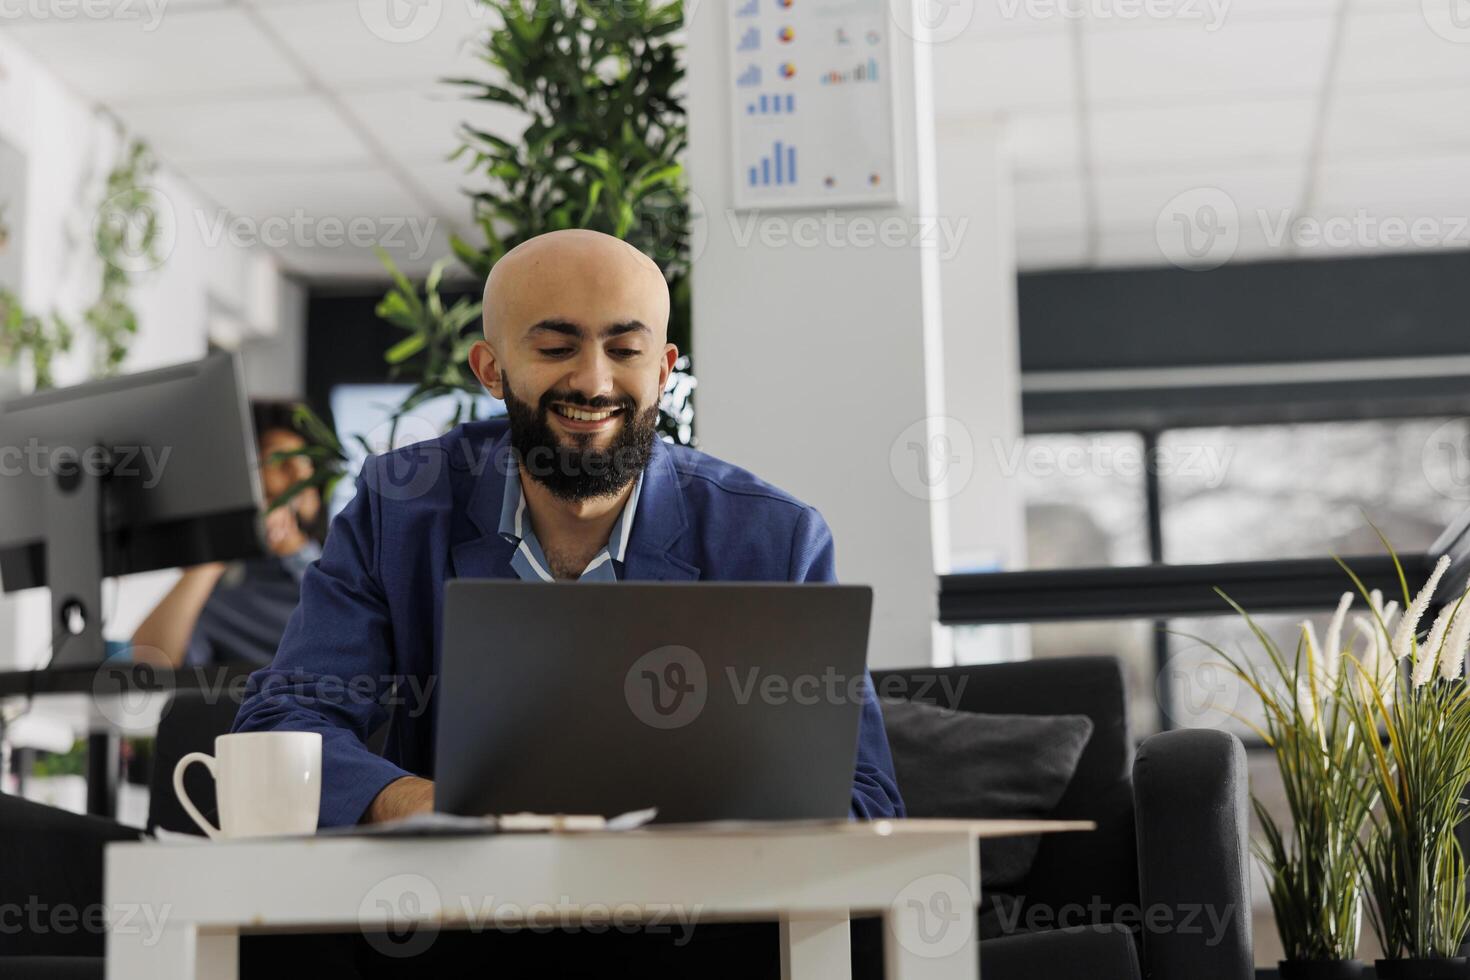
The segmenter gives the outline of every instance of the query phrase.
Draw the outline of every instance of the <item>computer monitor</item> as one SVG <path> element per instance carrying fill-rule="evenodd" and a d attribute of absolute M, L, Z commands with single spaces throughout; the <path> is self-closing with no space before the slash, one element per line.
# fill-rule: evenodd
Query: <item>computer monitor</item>
<path fill-rule="evenodd" d="M 335 518 L 355 496 L 355 481 L 370 451 L 380 453 L 439 436 L 448 430 L 453 422 L 467 420 L 472 409 L 479 420 L 506 415 L 505 403 L 486 393 L 457 392 L 421 401 L 394 426 L 393 415 L 413 390 L 413 385 L 402 383 L 376 384 L 341 384 L 330 389 L 329 400 L 337 434 L 347 456 L 346 471 L 352 478 L 339 481 L 328 503 L 329 518 Z"/>
<path fill-rule="evenodd" d="M 53 640 L 50 666 L 91 665 L 105 659 L 101 582 L 103 577 L 260 555 L 260 505 L 255 443 L 240 363 L 233 354 L 215 354 L 200 361 L 31 395 L 0 404 L 0 587 L 9 592 L 50 585 Z"/>

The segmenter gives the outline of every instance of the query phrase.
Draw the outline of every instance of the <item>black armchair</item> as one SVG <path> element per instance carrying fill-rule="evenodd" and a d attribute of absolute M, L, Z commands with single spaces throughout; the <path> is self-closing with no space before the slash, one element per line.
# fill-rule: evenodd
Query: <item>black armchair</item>
<path fill-rule="evenodd" d="M 1244 748 L 1232 734 L 1205 730 L 1170 731 L 1147 738 L 1135 754 L 1128 727 L 1124 683 L 1119 663 L 1110 657 L 1082 657 L 993 665 L 874 672 L 878 689 L 929 690 L 923 679 L 948 676 L 951 691 L 963 681 L 956 709 L 981 713 L 1089 716 L 1095 729 L 1053 818 L 1095 820 L 1095 833 L 1042 836 L 1032 869 L 1020 889 L 1021 912 L 1007 917 L 1013 923 L 1055 922 L 1056 928 L 1013 932 L 981 941 L 982 976 L 989 980 L 1066 980 L 1073 977 L 1094 980 L 1250 980 L 1254 975 L 1248 871 L 1248 785 Z"/>

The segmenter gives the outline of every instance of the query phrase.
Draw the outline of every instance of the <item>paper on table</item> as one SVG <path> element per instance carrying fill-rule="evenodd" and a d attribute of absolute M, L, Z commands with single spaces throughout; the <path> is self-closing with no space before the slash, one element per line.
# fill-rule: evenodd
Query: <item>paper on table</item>
<path fill-rule="evenodd" d="M 624 831 L 636 829 L 646 824 L 656 816 L 656 807 L 607 818 L 597 815 L 573 815 L 525 813 L 471 817 L 434 812 L 416 814 L 399 820 L 373 824 L 329 828 L 318 831 L 317 836 L 388 837 L 420 837 L 485 835 L 501 833 L 559 833 Z"/>
<path fill-rule="evenodd" d="M 301 836 L 340 837 L 403 838 L 488 835 L 506 833 L 546 833 L 617 832 L 635 830 L 650 822 L 658 814 L 655 807 L 607 818 L 597 815 L 551 815 L 524 813 L 497 816 L 469 817 L 434 812 L 417 814 L 399 820 L 375 824 L 343 826 L 321 829 L 314 835 L 290 835 L 298 840 Z M 211 842 L 207 837 L 158 828 L 155 832 L 155 842 L 173 844 L 203 844 Z M 226 841 L 269 839 L 265 838 L 234 838 Z"/>

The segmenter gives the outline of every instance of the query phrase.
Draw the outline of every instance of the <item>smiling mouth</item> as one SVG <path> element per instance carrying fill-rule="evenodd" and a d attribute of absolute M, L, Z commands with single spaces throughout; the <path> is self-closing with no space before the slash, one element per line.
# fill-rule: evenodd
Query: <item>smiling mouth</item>
<path fill-rule="evenodd" d="M 605 409 L 595 410 L 561 404 L 554 404 L 551 409 L 561 418 L 573 421 L 594 423 L 604 421 L 620 414 L 622 409 Z"/>

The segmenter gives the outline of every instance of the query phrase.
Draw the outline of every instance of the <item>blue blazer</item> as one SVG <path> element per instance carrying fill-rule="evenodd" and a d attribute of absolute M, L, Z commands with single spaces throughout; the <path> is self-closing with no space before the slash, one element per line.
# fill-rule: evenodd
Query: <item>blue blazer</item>
<path fill-rule="evenodd" d="M 434 703 L 445 581 L 453 577 L 514 578 L 512 547 L 498 532 L 506 466 L 512 465 L 505 421 L 463 424 L 440 438 L 367 459 L 354 498 L 333 523 L 322 558 L 303 577 L 300 603 L 289 621 L 273 663 L 251 675 L 233 731 L 308 730 L 323 734 L 322 826 L 355 824 L 385 785 L 405 775 L 434 776 Z M 742 470 L 697 451 L 657 441 L 645 473 L 621 576 L 622 580 L 835 581 L 832 535 L 818 512 Z M 903 814 L 882 717 L 870 681 L 862 710 L 852 797 L 852 814 L 863 819 Z M 382 756 L 370 751 L 365 742 L 390 716 L 391 724 Z"/>

